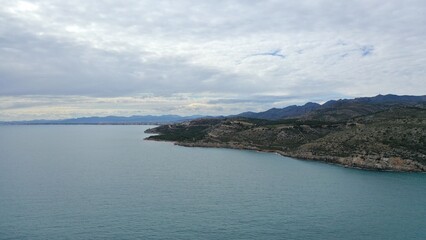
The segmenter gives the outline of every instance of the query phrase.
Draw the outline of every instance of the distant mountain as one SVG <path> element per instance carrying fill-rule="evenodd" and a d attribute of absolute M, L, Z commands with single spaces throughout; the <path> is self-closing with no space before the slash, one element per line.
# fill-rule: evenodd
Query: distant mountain
<path fill-rule="evenodd" d="M 145 116 L 132 116 L 128 117 L 118 116 L 94 117 L 85 117 L 68 119 L 56 120 L 40 120 L 22 121 L 0 122 L 0 123 L 5 124 L 162 124 L 177 123 L 191 120 L 203 117 L 207 117 L 200 115 L 184 116 L 172 115 L 167 115 L 157 116 L 147 115 Z"/>
<path fill-rule="evenodd" d="M 234 116 L 241 117 L 271 120 L 276 120 L 293 118 L 302 116 L 307 119 L 324 120 L 344 120 L 349 118 L 373 113 L 387 109 L 391 106 L 425 106 L 426 102 L 426 96 L 401 96 L 389 94 L 387 95 L 378 95 L 374 97 L 366 97 L 351 99 L 330 100 L 323 104 L 309 102 L 301 106 L 294 105 L 282 108 L 273 108 L 266 111 L 257 113 L 251 112 L 245 112 Z"/>
<path fill-rule="evenodd" d="M 407 107 L 417 107 L 426 108 L 426 96 L 401 96 L 389 94 L 387 95 L 378 95 L 374 97 L 366 97 L 351 99 L 332 100 L 325 103 L 319 108 L 303 116 L 303 119 L 332 121 L 344 121 L 352 118 L 371 114 L 387 110 L 390 108 Z"/>
<path fill-rule="evenodd" d="M 389 94 L 385 95 L 381 95 L 381 94 L 374 97 L 363 97 L 359 98 L 351 99 L 331 100 L 322 105 L 324 106 L 322 107 L 334 107 L 350 103 L 362 103 L 375 104 L 396 105 L 401 105 L 399 104 L 408 105 L 415 105 L 417 104 L 426 102 L 426 95 L 422 96 L 399 95 Z"/>
<path fill-rule="evenodd" d="M 251 112 L 246 112 L 236 115 L 236 116 L 240 117 L 255 118 L 262 119 L 275 120 L 294 117 L 303 115 L 314 110 L 318 109 L 321 105 L 317 103 L 316 103 L 309 102 L 302 106 L 299 106 L 293 105 L 283 108 L 273 108 L 266 111 L 257 113 Z"/>

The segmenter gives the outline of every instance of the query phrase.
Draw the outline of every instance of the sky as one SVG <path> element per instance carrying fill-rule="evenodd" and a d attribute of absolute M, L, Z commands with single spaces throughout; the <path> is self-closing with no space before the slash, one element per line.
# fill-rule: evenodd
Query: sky
<path fill-rule="evenodd" d="M 345 1 L 327 0 L 268 0 L 264 1 L 240 0 L 197 1 L 193 0 L 76 0 L 72 1 L 52 0 L 17 1 L 0 0 L 0 121 L 39 119 L 55 119 L 94 116 L 118 115 L 122 116 L 175 114 L 182 115 L 223 115 L 303 104 L 310 101 L 320 103 L 333 99 L 373 96 L 379 94 L 426 95 L 426 0 L 349 0 Z"/>

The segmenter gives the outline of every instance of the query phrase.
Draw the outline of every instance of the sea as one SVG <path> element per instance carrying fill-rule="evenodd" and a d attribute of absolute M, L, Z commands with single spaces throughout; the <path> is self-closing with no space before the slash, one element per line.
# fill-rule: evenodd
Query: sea
<path fill-rule="evenodd" d="M 70 125 L 0 125 L 0 239 L 304 239 L 375 239 L 426 239 L 426 174 L 369 171 L 345 168 L 320 162 L 300 160 L 256 151 L 209 148 L 195 148 L 181 147 L 168 142 L 147 141 L 145 131 L 150 126 Z"/>

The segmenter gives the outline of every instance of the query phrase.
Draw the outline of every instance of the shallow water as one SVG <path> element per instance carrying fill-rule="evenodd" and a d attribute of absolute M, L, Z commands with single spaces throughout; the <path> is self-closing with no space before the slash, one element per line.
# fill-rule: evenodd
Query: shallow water
<path fill-rule="evenodd" d="M 175 146 L 170 143 L 144 141 L 146 126 L 0 126 L 0 239 L 238 239 L 426 239 L 426 174 L 379 172 L 356 170 L 317 162 L 297 160 L 267 153 L 225 149 L 189 148 Z"/>

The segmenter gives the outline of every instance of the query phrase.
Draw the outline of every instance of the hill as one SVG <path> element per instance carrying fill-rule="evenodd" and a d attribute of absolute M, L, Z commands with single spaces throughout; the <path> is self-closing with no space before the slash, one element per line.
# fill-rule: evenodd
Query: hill
<path fill-rule="evenodd" d="M 309 102 L 302 106 L 298 106 L 294 105 L 283 108 L 273 108 L 263 112 L 258 113 L 250 112 L 246 112 L 236 115 L 238 117 L 254 118 L 272 120 L 277 120 L 281 119 L 294 117 L 301 116 L 305 114 L 313 111 L 321 107 L 321 105 L 317 103 L 313 103 Z"/>
<path fill-rule="evenodd" d="M 277 152 L 282 155 L 305 159 L 318 160 L 356 168 L 383 170 L 406 171 L 426 171 L 426 109 L 423 102 L 416 98 L 408 97 L 408 102 L 397 96 L 392 95 L 387 97 L 366 98 L 328 102 L 317 109 L 306 113 L 296 118 L 286 118 L 278 120 L 273 120 L 238 117 L 233 117 L 222 119 L 199 119 L 179 124 L 165 125 L 150 130 L 147 132 L 160 134 L 147 137 L 151 140 L 175 141 L 177 145 L 188 146 L 221 147 Z"/>
<path fill-rule="evenodd" d="M 345 120 L 354 117 L 372 113 L 387 109 L 390 107 L 405 106 L 413 106 L 424 107 L 426 102 L 426 96 L 401 96 L 389 94 L 387 95 L 378 95 L 374 97 L 366 97 L 351 99 L 331 100 L 321 105 L 317 103 L 308 102 L 305 105 L 299 106 L 294 105 L 283 108 L 273 108 L 266 111 L 257 113 L 251 112 L 246 112 L 234 116 L 238 117 L 255 118 L 259 119 L 274 120 L 289 118 L 295 118 L 304 116 L 307 119 L 315 119 L 332 120 L 336 121 Z"/>

